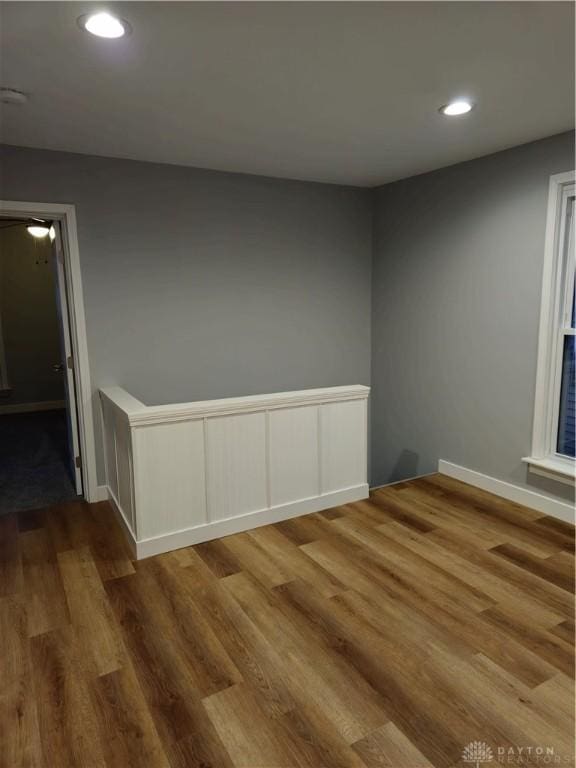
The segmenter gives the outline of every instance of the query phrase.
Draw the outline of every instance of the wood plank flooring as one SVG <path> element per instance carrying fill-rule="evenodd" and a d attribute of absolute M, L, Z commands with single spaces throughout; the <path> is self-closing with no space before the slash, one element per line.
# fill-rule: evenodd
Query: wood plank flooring
<path fill-rule="evenodd" d="M 491 747 L 496 765 L 504 749 L 508 765 L 543 765 L 535 749 L 553 750 L 557 765 L 573 763 L 574 585 L 574 528 L 441 475 L 435 475 L 379 489 L 366 500 L 133 563 L 129 558 L 109 505 L 71 504 L 0 519 L 0 767 L 5 768 L 297 768 L 450 768 L 462 764 L 462 749 L 478 740 Z"/>

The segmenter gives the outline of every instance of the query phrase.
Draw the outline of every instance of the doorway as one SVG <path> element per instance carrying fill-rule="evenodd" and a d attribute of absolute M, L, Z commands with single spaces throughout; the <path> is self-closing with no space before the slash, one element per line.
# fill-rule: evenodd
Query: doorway
<path fill-rule="evenodd" d="M 0 514 L 42 507 L 79 498 L 83 493 L 82 465 L 80 449 L 72 350 L 60 223 L 32 218 L 1 217 L 0 222 Z"/>
<path fill-rule="evenodd" d="M 101 501 L 107 498 L 106 487 L 98 485 L 96 463 L 95 439 L 91 384 L 84 307 L 84 300 L 75 208 L 73 204 L 0 200 L 0 218 L 52 222 L 59 236 L 58 240 L 54 239 L 59 248 L 58 258 L 60 262 L 60 284 L 66 288 L 60 292 L 66 297 L 67 313 L 62 313 L 69 320 L 69 338 L 71 345 L 71 358 L 65 361 L 74 377 L 79 448 L 80 468 L 84 499 L 89 502 Z"/>

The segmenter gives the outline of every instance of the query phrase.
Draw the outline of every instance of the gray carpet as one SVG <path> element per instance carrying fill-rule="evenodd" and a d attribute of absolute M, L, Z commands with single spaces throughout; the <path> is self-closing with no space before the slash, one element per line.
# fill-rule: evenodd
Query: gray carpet
<path fill-rule="evenodd" d="M 67 459 L 68 451 L 67 442 L 66 412 L 62 410 L 49 411 L 0 416 L 0 514 L 23 510 L 35 509 L 78 498 L 69 473 Z"/>

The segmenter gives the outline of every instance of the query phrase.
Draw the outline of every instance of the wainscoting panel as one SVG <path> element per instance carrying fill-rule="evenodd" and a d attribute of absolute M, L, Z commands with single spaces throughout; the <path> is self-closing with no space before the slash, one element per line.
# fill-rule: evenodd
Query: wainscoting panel
<path fill-rule="evenodd" d="M 367 432 L 366 409 L 369 388 L 359 385 L 161 406 L 146 406 L 118 387 L 100 391 L 106 459 L 107 489 L 137 559 L 367 497 L 368 493 L 367 475 Z"/>
<path fill-rule="evenodd" d="M 271 506 L 277 506 L 320 495 L 319 454 L 319 432 L 318 428 L 319 406 L 304 406 L 297 408 L 280 409 L 269 412 L 269 459 Z"/>
<path fill-rule="evenodd" d="M 136 504 L 139 511 L 139 537 L 147 538 L 207 523 L 206 508 L 204 437 L 204 425 L 202 420 L 138 427 L 133 432 L 135 486 L 137 494 Z"/>
<path fill-rule="evenodd" d="M 262 510 L 268 508 L 266 484 L 266 418 L 264 413 L 254 413 L 206 419 L 206 429 L 208 517 L 209 521 L 215 521 Z"/>
<path fill-rule="evenodd" d="M 321 467 L 322 493 L 327 494 L 346 487 L 353 487 L 363 482 L 367 475 L 366 416 L 366 400 L 353 401 L 324 404 L 320 409 L 321 432 L 320 437 L 322 462 Z"/>
<path fill-rule="evenodd" d="M 118 478 L 118 492 L 117 497 L 127 519 L 131 527 L 135 528 L 135 521 L 133 499 L 132 470 L 131 449 L 131 437 L 129 423 L 122 416 L 118 410 L 115 414 L 115 432 L 116 454 Z"/>
<path fill-rule="evenodd" d="M 118 498 L 118 484 L 116 454 L 115 435 L 115 421 L 114 408 L 113 404 L 106 400 L 102 400 L 102 416 L 104 440 L 105 466 L 107 482 L 110 492 L 114 497 Z"/>

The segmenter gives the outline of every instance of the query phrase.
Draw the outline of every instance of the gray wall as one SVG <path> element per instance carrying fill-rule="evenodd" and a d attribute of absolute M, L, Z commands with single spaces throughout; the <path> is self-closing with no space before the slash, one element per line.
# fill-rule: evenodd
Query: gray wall
<path fill-rule="evenodd" d="M 116 383 L 148 403 L 165 403 L 356 383 L 370 384 L 370 297 L 372 200 L 370 191 L 320 184 L 285 181 L 170 166 L 4 146 L 0 157 L 2 176 L 0 198 L 76 204 L 90 360 L 93 388 Z M 102 456 L 98 450 L 99 476 L 102 483 Z"/>
<path fill-rule="evenodd" d="M 566 133 L 456 166 L 388 185 L 378 189 L 374 249 L 372 308 L 372 480 L 376 485 L 436 470 L 439 458 L 515 483 L 564 497 L 570 489 L 552 481 L 538 480 L 519 460 L 530 453 L 534 398 L 545 223 L 549 175 L 574 169 L 574 133 Z"/>
<path fill-rule="evenodd" d="M 53 371 L 53 366 L 62 360 L 61 352 L 51 245 L 49 239 L 39 240 L 29 235 L 23 227 L 11 227 L 0 231 L 0 309 L 6 361 L 10 390 L 1 394 L 0 406 L 61 400 L 65 398 L 63 374 Z"/>
<path fill-rule="evenodd" d="M 530 452 L 548 175 L 573 168 L 573 134 L 566 134 L 369 191 L 5 146 L 1 157 L 1 198 L 75 203 L 77 210 L 93 388 L 116 383 L 151 404 L 353 383 L 370 383 L 370 291 L 372 266 L 372 484 L 378 484 L 436 470 L 439 457 L 517 483 L 564 495 L 558 484 L 530 477 L 520 459 Z"/>

